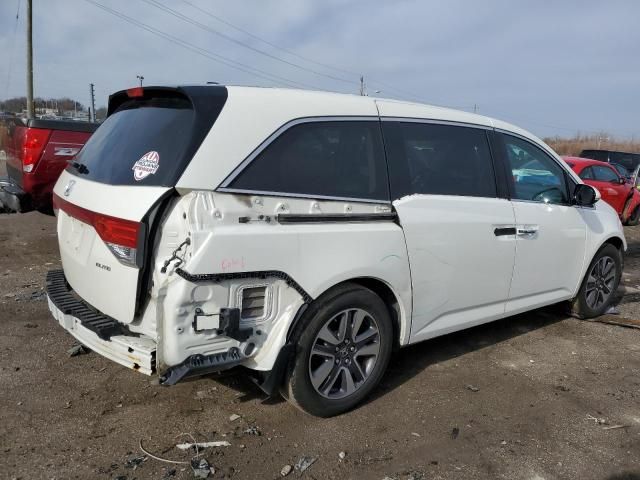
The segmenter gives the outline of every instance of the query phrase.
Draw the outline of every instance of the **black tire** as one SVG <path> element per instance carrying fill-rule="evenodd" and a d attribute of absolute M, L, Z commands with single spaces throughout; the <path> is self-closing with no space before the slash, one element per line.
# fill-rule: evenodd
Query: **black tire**
<path fill-rule="evenodd" d="M 625 223 L 625 225 L 630 226 L 634 226 L 638 225 L 639 222 L 640 224 L 640 206 L 639 206 L 635 208 L 635 209 L 629 217 Z"/>
<path fill-rule="evenodd" d="M 607 309 L 615 297 L 620 282 L 622 271 L 622 259 L 621 252 L 614 246 L 610 244 L 606 244 L 597 252 L 587 270 L 578 294 L 572 303 L 572 315 L 585 319 L 597 317 L 603 314 Z M 607 258 L 612 259 L 614 271 L 613 274 L 613 280 L 607 286 L 607 282 L 603 282 L 598 274 L 592 276 L 595 266 L 602 260 Z M 593 305 L 593 292 L 594 282 L 589 279 L 594 278 L 601 283 L 596 283 L 596 291 L 599 290 L 598 285 L 604 285 L 598 295 L 607 296 L 600 305 Z M 606 279 L 610 273 L 606 273 Z"/>
<path fill-rule="evenodd" d="M 347 411 L 355 407 L 374 389 L 381 379 L 387 367 L 392 351 L 394 333 L 389 310 L 380 297 L 370 290 L 355 284 L 343 284 L 328 292 L 313 303 L 305 313 L 299 325 L 293 333 L 293 339 L 297 345 L 295 358 L 290 363 L 283 388 L 282 395 L 294 405 L 307 413 L 321 417 L 331 417 Z M 342 337 L 343 342 L 348 342 L 350 337 L 354 339 L 351 347 L 345 346 L 341 348 L 340 352 L 326 358 L 316 353 L 312 354 L 312 349 L 324 340 L 318 336 L 323 329 L 336 325 L 343 325 L 344 320 L 348 326 Z M 377 357 L 363 369 L 361 365 L 362 358 L 366 358 L 365 362 L 371 362 L 370 357 L 357 357 L 358 351 L 349 354 L 348 348 L 356 349 L 356 338 L 364 336 L 363 331 L 365 326 L 364 333 L 369 333 L 377 328 L 377 339 L 371 340 L 368 345 L 377 345 Z M 311 375 L 319 356 L 324 370 L 324 362 L 331 371 L 322 385 L 328 385 L 336 369 L 341 371 L 335 377 L 334 388 L 330 385 L 325 396 L 313 385 Z M 345 377 L 356 367 L 360 373 L 366 372 L 354 391 L 348 395 L 347 381 Z M 360 311 L 366 314 L 359 330 L 350 335 L 351 327 L 355 324 L 354 315 L 361 315 Z M 336 345 L 328 343 L 320 346 L 332 350 Z M 346 395 L 340 398 L 330 398 L 326 395 Z M 337 343 L 340 339 L 340 331 L 334 337 Z M 349 365 L 337 363 L 350 361 Z M 351 375 L 352 382 L 357 376 Z"/>

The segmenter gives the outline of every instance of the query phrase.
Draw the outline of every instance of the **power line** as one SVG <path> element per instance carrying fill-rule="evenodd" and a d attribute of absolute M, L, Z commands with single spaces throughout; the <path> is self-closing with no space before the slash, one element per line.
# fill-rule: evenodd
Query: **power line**
<path fill-rule="evenodd" d="M 200 7 L 187 0 L 180 0 L 184 3 L 212 18 L 234 29 L 268 45 L 273 48 L 281 51 L 305 61 L 319 66 L 350 75 L 359 76 L 360 74 L 352 71 L 322 63 L 299 54 L 291 50 L 273 43 L 240 27 L 231 23 L 223 18 L 212 13 L 211 12 Z"/>
<path fill-rule="evenodd" d="M 325 68 L 360 77 L 361 74 L 314 60 L 299 54 L 291 50 L 273 43 L 238 26 L 211 12 L 196 5 L 190 1 L 186 0 L 180 0 L 184 3 L 206 15 L 232 28 L 264 43 L 267 45 L 303 60 Z M 387 83 L 373 79 L 368 82 L 372 85 L 378 85 L 383 87 L 388 90 L 394 91 L 402 95 L 411 99 L 426 103 L 431 103 L 412 92 L 398 88 Z M 352 81 L 346 80 L 350 83 L 358 83 Z"/>
<path fill-rule="evenodd" d="M 110 8 L 93 0 L 84 0 L 87 2 L 127 22 L 145 30 L 153 34 L 193 52 L 227 66 L 281 85 L 283 84 L 292 87 L 297 87 L 317 89 L 317 87 L 287 79 L 241 63 L 197 46 L 139 21 L 120 12 Z"/>
<path fill-rule="evenodd" d="M 208 32 L 216 35 L 226 40 L 248 49 L 273 60 L 278 61 L 293 67 L 304 71 L 313 74 L 337 81 L 353 85 L 357 85 L 357 82 L 321 72 L 311 69 L 269 53 L 234 38 L 218 31 L 198 21 L 154 0 L 142 0 L 142 1 L 188 23 Z"/>

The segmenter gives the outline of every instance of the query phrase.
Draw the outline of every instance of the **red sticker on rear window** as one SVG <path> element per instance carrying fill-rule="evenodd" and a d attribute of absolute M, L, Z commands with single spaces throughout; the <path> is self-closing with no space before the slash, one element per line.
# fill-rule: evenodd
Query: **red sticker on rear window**
<path fill-rule="evenodd" d="M 159 167 L 159 156 L 158 152 L 154 151 L 150 151 L 145 154 L 133 165 L 132 169 L 134 173 L 134 179 L 139 182 L 150 175 L 155 174 Z"/>

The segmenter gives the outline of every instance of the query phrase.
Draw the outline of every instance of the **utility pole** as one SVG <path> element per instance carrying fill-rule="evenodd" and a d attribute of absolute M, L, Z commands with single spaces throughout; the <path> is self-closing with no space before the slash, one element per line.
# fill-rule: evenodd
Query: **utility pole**
<path fill-rule="evenodd" d="M 144 76 L 138 75 L 135 77 L 139 80 L 140 84 L 140 87 L 144 86 L 143 85 Z"/>
<path fill-rule="evenodd" d="M 35 109 L 33 99 L 33 56 L 32 33 L 32 0 L 27 0 L 27 16 L 26 20 L 27 24 L 27 118 L 31 119 L 35 117 Z"/>
<path fill-rule="evenodd" d="M 366 96 L 365 84 L 364 80 L 364 76 L 361 75 L 360 78 L 360 92 L 359 90 L 360 96 Z"/>
<path fill-rule="evenodd" d="M 96 121 L 95 112 L 95 100 L 94 85 L 92 82 L 90 85 L 90 97 L 91 101 L 90 112 L 90 119 L 91 123 Z"/>
<path fill-rule="evenodd" d="M 478 109 L 477 104 L 474 104 L 473 112 L 476 113 L 478 112 Z"/>

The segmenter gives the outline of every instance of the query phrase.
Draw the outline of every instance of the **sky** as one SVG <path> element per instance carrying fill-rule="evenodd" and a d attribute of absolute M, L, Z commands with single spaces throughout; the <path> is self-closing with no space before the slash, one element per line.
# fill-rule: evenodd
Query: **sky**
<path fill-rule="evenodd" d="M 215 82 L 233 84 L 310 88 L 358 94 L 360 74 L 370 95 L 403 99 L 473 111 L 514 123 L 540 136 L 607 133 L 623 139 L 640 138 L 640 27 L 640 1 L 632 0 L 414 0 L 267 0 L 33 0 L 34 94 L 45 98 L 67 96 L 89 105 L 89 83 L 95 83 L 97 108 L 106 104 L 109 93 L 138 84 L 137 75 L 143 75 L 145 85 Z M 24 95 L 26 91 L 26 0 L 0 0 L 0 99 Z"/>

